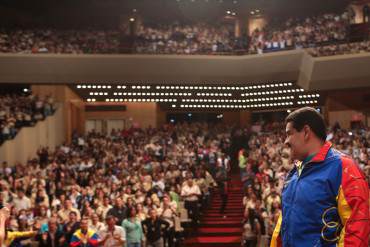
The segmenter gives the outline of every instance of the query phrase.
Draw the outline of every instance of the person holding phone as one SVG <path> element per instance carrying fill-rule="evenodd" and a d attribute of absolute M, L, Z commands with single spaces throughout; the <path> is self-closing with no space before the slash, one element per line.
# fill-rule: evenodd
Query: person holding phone
<path fill-rule="evenodd" d="M 126 234 L 124 230 L 121 226 L 117 226 L 116 223 L 116 219 L 113 215 L 109 215 L 106 219 L 106 226 L 100 231 L 99 232 L 100 241 L 99 242 L 99 246 L 106 247 L 123 247 L 126 241 Z"/>

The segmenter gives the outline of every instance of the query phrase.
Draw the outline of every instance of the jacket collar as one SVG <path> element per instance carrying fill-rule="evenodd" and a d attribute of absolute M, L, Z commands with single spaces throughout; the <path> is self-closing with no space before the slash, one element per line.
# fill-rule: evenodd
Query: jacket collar
<path fill-rule="evenodd" d="M 332 143 L 328 141 L 326 141 L 323 146 L 322 146 L 320 150 L 308 163 L 316 163 L 324 161 L 332 145 Z"/>

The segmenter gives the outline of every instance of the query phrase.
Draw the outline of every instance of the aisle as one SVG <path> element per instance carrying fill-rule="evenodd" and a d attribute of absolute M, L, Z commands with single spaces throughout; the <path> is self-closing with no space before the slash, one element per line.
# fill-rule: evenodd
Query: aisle
<path fill-rule="evenodd" d="M 242 186 L 239 176 L 236 175 L 231 177 L 230 187 L 228 193 L 229 197 L 225 212 L 227 217 L 225 219 L 219 212 L 221 205 L 221 200 L 219 194 L 215 193 L 209 209 L 205 210 L 199 227 L 192 237 L 185 240 L 185 246 L 190 247 L 214 247 L 212 246 L 232 247 L 241 246 L 242 223 L 243 215 L 243 207 L 242 203 L 243 195 Z"/>

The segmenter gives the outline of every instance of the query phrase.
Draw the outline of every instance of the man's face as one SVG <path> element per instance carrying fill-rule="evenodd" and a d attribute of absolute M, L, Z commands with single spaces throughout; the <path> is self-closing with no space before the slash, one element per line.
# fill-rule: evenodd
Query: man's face
<path fill-rule="evenodd" d="M 288 122 L 286 126 L 286 137 L 285 144 L 289 146 L 290 148 L 290 153 L 291 159 L 296 160 L 300 160 L 302 161 L 305 157 L 304 147 L 305 141 L 305 137 L 304 139 L 305 133 L 304 128 L 299 132 L 293 127 L 293 123 L 292 122 Z"/>
<path fill-rule="evenodd" d="M 192 187 L 193 185 L 193 180 L 192 179 L 188 179 L 188 186 Z"/>
<path fill-rule="evenodd" d="M 88 221 L 86 219 L 82 219 L 84 220 L 81 220 L 80 225 L 81 230 L 83 231 L 87 231 L 88 227 Z"/>
<path fill-rule="evenodd" d="M 70 213 L 69 216 L 69 221 L 72 222 L 78 221 L 77 220 L 77 218 L 75 214 L 74 213 Z"/>
<path fill-rule="evenodd" d="M 150 216 L 152 219 L 156 219 L 157 215 L 157 211 L 153 209 L 151 210 L 150 211 Z"/>
<path fill-rule="evenodd" d="M 115 222 L 114 218 L 108 218 L 106 222 L 109 227 L 114 227 L 115 223 Z"/>
<path fill-rule="evenodd" d="M 116 206 L 118 207 L 122 207 L 123 206 L 123 202 L 121 198 L 117 198 L 116 201 Z"/>
<path fill-rule="evenodd" d="M 22 199 L 24 197 L 24 193 L 21 191 L 18 192 L 18 197 Z"/>
<path fill-rule="evenodd" d="M 52 232 L 56 231 L 57 227 L 57 222 L 52 220 L 53 221 L 49 221 L 48 225 L 49 229 L 49 231 L 53 231 Z"/>

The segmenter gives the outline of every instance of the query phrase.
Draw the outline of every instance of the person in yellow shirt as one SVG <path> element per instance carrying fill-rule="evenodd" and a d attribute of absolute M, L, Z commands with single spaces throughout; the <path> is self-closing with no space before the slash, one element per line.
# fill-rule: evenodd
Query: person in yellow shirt
<path fill-rule="evenodd" d="M 9 217 L 10 213 L 10 212 L 9 208 L 5 207 L 4 207 L 0 209 L 0 247 L 2 247 L 4 243 L 6 231 L 5 230 L 6 226 L 6 222 Z"/>
<path fill-rule="evenodd" d="M 6 246 L 8 247 L 19 246 L 19 244 L 18 240 L 22 239 L 22 240 L 36 236 L 40 228 L 40 224 L 39 223 L 35 223 L 33 227 L 33 231 L 9 231 L 6 229 L 9 222 L 8 220 L 10 215 L 10 210 L 6 207 L 2 207 L 0 210 L 0 245 L 1 247 Z"/>

